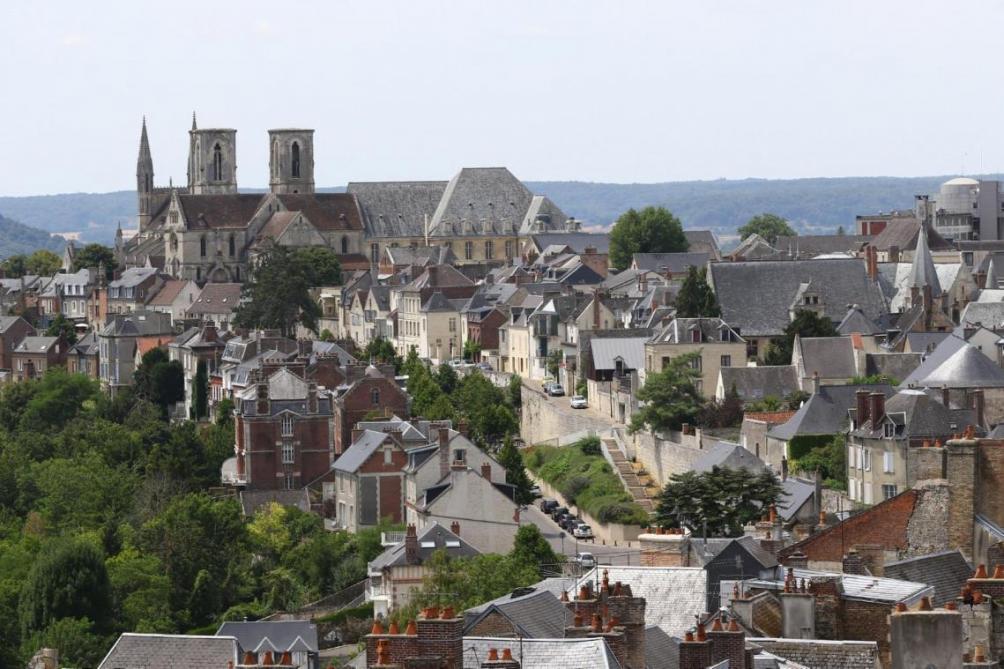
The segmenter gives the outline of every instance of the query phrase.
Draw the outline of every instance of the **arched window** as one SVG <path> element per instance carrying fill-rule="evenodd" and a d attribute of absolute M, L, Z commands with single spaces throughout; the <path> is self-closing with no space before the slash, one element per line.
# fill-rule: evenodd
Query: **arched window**
<path fill-rule="evenodd" d="M 294 178 L 300 178 L 301 174 L 300 165 L 300 150 L 298 142 L 293 141 L 291 149 L 291 176 Z"/>
<path fill-rule="evenodd" d="M 371 404 L 374 406 L 379 406 L 380 402 L 380 388 L 373 388 L 371 391 Z"/>
<path fill-rule="evenodd" d="M 213 150 L 213 181 L 223 181 L 222 149 L 219 143 L 215 143 Z"/>
<path fill-rule="evenodd" d="M 235 238 L 233 234 L 231 234 L 228 240 L 229 249 L 229 254 L 232 258 L 235 254 Z"/>
<path fill-rule="evenodd" d="M 178 239 L 176 233 L 172 232 L 169 237 L 170 243 L 170 248 L 172 252 L 177 252 L 178 248 Z"/>
<path fill-rule="evenodd" d="M 207 241 L 204 236 L 200 238 L 200 255 L 204 258 L 207 254 Z"/>
<path fill-rule="evenodd" d="M 341 239 L 341 254 L 347 254 L 349 246 L 349 241 L 347 236 L 343 236 Z"/>

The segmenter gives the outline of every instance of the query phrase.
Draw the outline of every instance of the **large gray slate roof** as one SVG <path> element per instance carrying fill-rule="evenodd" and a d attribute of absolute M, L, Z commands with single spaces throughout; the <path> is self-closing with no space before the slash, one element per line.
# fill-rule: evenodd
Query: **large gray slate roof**
<path fill-rule="evenodd" d="M 388 438 L 387 433 L 371 430 L 364 430 L 345 452 L 341 454 L 332 467 L 335 470 L 354 474 L 358 469 Z"/>
<path fill-rule="evenodd" d="M 896 562 L 886 563 L 883 573 L 886 577 L 927 584 L 935 588 L 935 594 L 931 602 L 935 606 L 940 606 L 949 601 L 954 600 L 973 573 L 973 569 L 959 550 L 952 550 L 922 556 Z"/>
<path fill-rule="evenodd" d="M 621 358 L 625 369 L 644 369 L 644 346 L 649 337 L 644 337 L 602 338 L 592 338 L 590 342 L 594 369 L 601 370 L 616 369 L 616 359 Z"/>
<path fill-rule="evenodd" d="M 743 401 L 758 400 L 767 397 L 773 397 L 781 399 L 798 389 L 797 370 L 792 364 L 781 366 L 727 367 L 720 370 L 723 387 L 727 392 L 734 387 Z"/>
<path fill-rule="evenodd" d="M 481 669 L 491 647 L 497 649 L 500 655 L 503 649 L 509 648 L 515 661 L 520 663 L 521 669 L 621 669 L 621 666 L 603 639 L 599 638 L 567 639 L 545 639 L 482 637 L 464 637 L 463 642 L 464 650 L 463 669 Z"/>
<path fill-rule="evenodd" d="M 407 181 L 403 182 L 352 182 L 347 185 L 347 192 L 356 196 L 363 215 L 363 220 L 368 237 L 420 237 L 424 235 L 426 220 L 432 218 L 447 186 L 446 181 Z"/>
<path fill-rule="evenodd" d="M 433 553 L 439 550 L 445 551 L 450 558 L 471 557 L 481 554 L 478 550 L 451 531 L 434 521 L 417 536 L 419 550 L 418 557 L 421 562 L 431 557 Z M 403 541 L 393 546 L 389 547 L 382 553 L 369 563 L 369 569 L 373 571 L 406 564 L 405 545 Z"/>
<path fill-rule="evenodd" d="M 260 652 L 269 650 L 283 652 L 287 651 L 318 652 L 317 627 L 306 620 L 293 620 L 291 621 L 247 621 L 223 623 L 217 631 L 216 636 L 236 637 L 242 649 Z"/>
<path fill-rule="evenodd" d="M 692 470 L 698 472 L 709 472 L 715 467 L 735 469 L 745 469 L 755 474 L 766 470 L 766 465 L 757 456 L 739 444 L 726 442 L 714 442 L 691 466 Z"/>
<path fill-rule="evenodd" d="M 123 633 L 99 665 L 97 669 L 178 669 L 182 667 L 189 669 L 219 669 L 239 661 L 237 639 L 233 637 L 159 634 L 145 634 Z"/>
<path fill-rule="evenodd" d="M 448 183 L 430 222 L 430 236 L 446 237 L 473 232 L 480 234 L 514 234 L 519 232 L 534 195 L 505 167 L 491 168 L 462 168 Z"/>
<path fill-rule="evenodd" d="M 719 300 L 722 312 L 721 317 L 744 336 L 778 336 L 790 321 L 790 312 L 797 295 L 804 290 L 806 284 L 819 295 L 823 313 L 837 324 L 842 320 L 849 304 L 858 304 L 867 318 L 878 323 L 886 313 L 886 306 L 878 285 L 868 278 L 863 260 L 858 259 L 829 259 L 825 260 L 765 261 L 712 263 L 709 277 Z"/>
<path fill-rule="evenodd" d="M 849 422 L 848 411 L 856 402 L 855 392 L 860 388 L 866 389 L 872 392 L 883 392 L 887 398 L 896 391 L 892 386 L 884 384 L 861 386 L 821 386 L 819 392 L 814 394 L 803 404 L 789 421 L 773 428 L 768 433 L 769 437 L 785 440 L 789 440 L 795 436 L 835 434 L 844 430 Z"/>
<path fill-rule="evenodd" d="M 968 409 L 949 409 L 923 391 L 914 389 L 903 389 L 885 403 L 885 417 L 896 425 L 897 436 L 914 437 L 940 437 L 962 431 L 967 425 L 976 423 L 975 411 Z M 883 435 L 881 429 L 871 421 L 867 421 L 853 433 L 863 437 L 879 438 Z"/>
<path fill-rule="evenodd" d="M 817 372 L 821 378 L 830 379 L 852 378 L 856 373 L 855 353 L 851 336 L 839 337 L 815 337 L 797 338 L 805 376 L 811 376 Z"/>
<path fill-rule="evenodd" d="M 656 271 L 662 273 L 669 271 L 675 274 L 686 273 L 691 266 L 699 268 L 705 267 L 711 258 L 711 252 L 682 252 L 678 253 L 634 253 L 632 265 L 639 269 Z"/>
<path fill-rule="evenodd" d="M 576 253 L 583 253 L 586 248 L 595 248 L 598 253 L 609 253 L 609 233 L 568 232 L 554 232 L 554 233 L 532 234 L 530 238 L 534 246 L 541 251 L 552 245 L 568 246 Z"/>
<path fill-rule="evenodd" d="M 960 317 L 960 323 L 981 324 L 986 327 L 992 329 L 999 329 L 1004 326 L 1004 302 L 970 302 L 964 309 Z"/>
<path fill-rule="evenodd" d="M 965 344 L 927 375 L 918 379 L 915 385 L 933 388 L 947 387 L 952 388 L 991 388 L 1004 387 L 1004 370 L 993 362 L 973 345 Z"/>
<path fill-rule="evenodd" d="M 524 588 L 508 594 L 465 612 L 465 627 L 468 631 L 489 614 L 496 612 L 508 619 L 523 637 L 545 639 L 563 638 L 565 627 L 571 623 L 571 613 L 554 593 L 544 589 Z"/>

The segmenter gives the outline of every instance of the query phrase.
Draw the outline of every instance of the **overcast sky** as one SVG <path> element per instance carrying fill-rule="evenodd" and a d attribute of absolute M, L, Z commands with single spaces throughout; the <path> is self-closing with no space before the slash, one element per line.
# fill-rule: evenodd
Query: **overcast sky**
<path fill-rule="evenodd" d="M 147 116 L 158 185 L 185 180 L 187 133 L 194 108 L 201 126 L 238 129 L 238 184 L 249 187 L 267 184 L 267 127 L 314 127 L 317 185 L 339 185 L 351 180 L 446 179 L 461 166 L 506 165 L 523 179 L 640 182 L 726 178 L 944 174 L 1004 170 L 1003 2 L 836 1 L 632 2 L 615 1 L 391 2 L 228 2 L 175 0 L 159 2 L 3 1 L 0 13 L 0 195 L 133 189 L 141 116 Z"/>

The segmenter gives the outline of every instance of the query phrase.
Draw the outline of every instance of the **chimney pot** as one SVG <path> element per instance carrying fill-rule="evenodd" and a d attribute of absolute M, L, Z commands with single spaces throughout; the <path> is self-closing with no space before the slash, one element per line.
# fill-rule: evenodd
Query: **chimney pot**
<path fill-rule="evenodd" d="M 493 647 L 489 649 L 488 656 L 488 662 L 494 662 L 498 661 L 499 657 L 497 649 Z"/>
<path fill-rule="evenodd" d="M 508 662 L 513 661 L 512 653 L 510 648 L 504 648 L 502 652 L 502 660 Z"/>
<path fill-rule="evenodd" d="M 384 633 L 383 626 L 381 620 L 378 618 L 373 621 L 370 633 L 374 635 L 379 635 Z"/>
<path fill-rule="evenodd" d="M 986 567 L 984 564 L 980 563 L 978 566 L 973 578 L 978 579 L 984 579 L 988 578 Z"/>
<path fill-rule="evenodd" d="M 409 620 L 406 629 L 405 634 L 409 636 L 413 636 L 417 635 L 417 628 L 416 624 L 414 620 Z"/>

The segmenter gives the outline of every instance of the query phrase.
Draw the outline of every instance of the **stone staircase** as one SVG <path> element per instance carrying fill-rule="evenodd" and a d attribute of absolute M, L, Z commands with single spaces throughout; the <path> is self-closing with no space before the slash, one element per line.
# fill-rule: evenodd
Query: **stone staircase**
<path fill-rule="evenodd" d="M 615 468 L 628 491 L 639 506 L 648 512 L 655 512 L 655 499 L 658 495 L 658 488 L 653 485 L 651 479 L 642 467 L 631 462 L 625 457 L 616 440 L 610 437 L 604 437 L 603 442 L 614 463 Z"/>

